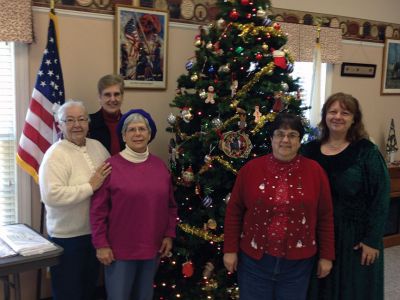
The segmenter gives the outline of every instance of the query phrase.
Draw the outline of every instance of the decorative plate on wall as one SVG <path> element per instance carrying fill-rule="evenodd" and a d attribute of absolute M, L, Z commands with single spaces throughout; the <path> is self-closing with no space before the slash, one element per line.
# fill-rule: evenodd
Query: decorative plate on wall
<path fill-rule="evenodd" d="M 93 4 L 93 0 L 76 0 L 76 2 L 78 5 L 86 7 L 91 5 Z"/>
<path fill-rule="evenodd" d="M 305 14 L 303 17 L 303 23 L 306 25 L 313 25 L 313 16 L 310 14 Z"/>
<path fill-rule="evenodd" d="M 342 35 L 346 35 L 348 31 L 348 27 L 346 22 L 341 22 L 340 25 L 340 27 L 342 31 Z"/>
<path fill-rule="evenodd" d="M 207 9 L 205 5 L 201 4 L 197 4 L 194 9 L 194 15 L 198 21 L 204 21 L 207 17 Z"/>
<path fill-rule="evenodd" d="M 299 23 L 299 19 L 296 15 L 290 14 L 286 15 L 285 14 L 284 20 L 285 22 L 290 23 Z"/>
<path fill-rule="evenodd" d="M 339 25 L 339 20 L 335 17 L 334 17 L 330 19 L 329 23 L 329 27 L 335 28 L 339 28 L 340 24 Z"/>
<path fill-rule="evenodd" d="M 371 37 L 376 38 L 378 38 L 379 32 L 377 25 L 372 25 L 371 28 Z"/>
<path fill-rule="evenodd" d="M 348 25 L 348 33 L 353 36 L 355 36 L 359 34 L 359 24 L 356 22 L 350 22 Z"/>
<path fill-rule="evenodd" d="M 369 22 L 364 22 L 362 26 L 363 26 L 363 35 L 367 37 L 369 37 L 371 34 L 371 23 Z"/>
<path fill-rule="evenodd" d="M 106 8 L 111 4 L 111 0 L 94 0 L 95 5 L 100 8 Z"/>
<path fill-rule="evenodd" d="M 391 25 L 387 25 L 385 29 L 385 38 L 392 38 L 393 36 L 393 32 L 394 30 L 392 26 Z"/>
<path fill-rule="evenodd" d="M 192 0 L 183 0 L 181 6 L 181 14 L 183 18 L 189 20 L 193 18 L 194 14 L 194 8 L 195 6 Z"/>

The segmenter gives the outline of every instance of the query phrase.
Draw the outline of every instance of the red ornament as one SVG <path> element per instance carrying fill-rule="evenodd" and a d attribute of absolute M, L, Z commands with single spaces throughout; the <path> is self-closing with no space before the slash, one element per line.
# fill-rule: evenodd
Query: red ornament
<path fill-rule="evenodd" d="M 193 263 L 190 261 L 188 261 L 182 264 L 182 273 L 185 278 L 190 277 L 194 274 L 194 270 Z"/>
<path fill-rule="evenodd" d="M 239 17 L 239 12 L 236 11 L 236 9 L 234 9 L 230 12 L 229 16 L 232 21 L 236 21 Z"/>
<path fill-rule="evenodd" d="M 247 19 L 251 19 L 252 15 L 251 13 L 248 13 L 246 16 Z"/>
<path fill-rule="evenodd" d="M 274 29 L 279 30 L 281 27 L 282 26 L 278 23 L 274 23 L 273 26 Z"/>
<path fill-rule="evenodd" d="M 245 6 L 249 5 L 249 2 L 251 1 L 247 0 L 241 0 L 241 5 Z"/>
<path fill-rule="evenodd" d="M 281 111 L 283 107 L 283 103 L 281 99 L 280 98 L 276 98 L 272 109 L 275 112 L 279 112 Z"/>
<path fill-rule="evenodd" d="M 256 56 L 256 58 L 258 61 L 262 59 L 263 57 L 264 56 L 260 53 L 257 53 Z"/>

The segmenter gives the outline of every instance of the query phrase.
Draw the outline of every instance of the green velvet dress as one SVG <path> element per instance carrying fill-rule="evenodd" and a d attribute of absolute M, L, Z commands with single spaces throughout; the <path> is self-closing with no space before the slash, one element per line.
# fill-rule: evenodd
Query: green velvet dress
<path fill-rule="evenodd" d="M 321 153 L 319 140 L 311 142 L 302 147 L 302 154 L 319 162 L 326 171 L 331 185 L 334 213 L 335 246 L 336 256 L 331 272 L 325 279 L 317 279 L 315 270 L 311 279 L 308 300 L 320 299 L 327 300 L 384 300 L 383 243 L 382 239 L 390 201 L 390 181 L 386 164 L 377 147 L 365 138 L 357 142 L 350 144 L 347 148 L 337 155 L 328 156 Z M 379 250 L 379 259 L 369 266 L 361 266 L 361 251 L 352 248 L 360 242 Z"/>

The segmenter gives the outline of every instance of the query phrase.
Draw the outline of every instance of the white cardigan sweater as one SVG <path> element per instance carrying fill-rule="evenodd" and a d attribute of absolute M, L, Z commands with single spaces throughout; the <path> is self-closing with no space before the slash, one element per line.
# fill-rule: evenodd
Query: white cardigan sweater
<path fill-rule="evenodd" d="M 48 233 L 51 237 L 63 238 L 67 238 L 90 234 L 89 214 L 90 198 L 93 193 L 89 180 L 96 170 L 110 155 L 99 141 L 87 138 L 85 146 L 80 147 L 66 140 L 59 141 L 52 145 L 46 152 L 39 169 L 39 183 L 42 202 L 46 205 L 46 225 Z"/>

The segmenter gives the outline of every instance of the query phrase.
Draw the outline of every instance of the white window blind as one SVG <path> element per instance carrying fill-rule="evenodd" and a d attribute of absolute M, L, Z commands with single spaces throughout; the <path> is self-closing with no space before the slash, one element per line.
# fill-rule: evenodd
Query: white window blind
<path fill-rule="evenodd" d="M 313 62 L 295 62 L 294 66 L 294 70 L 292 74 L 293 78 L 300 78 L 299 83 L 302 89 L 302 97 L 304 101 L 303 104 L 305 106 L 311 106 L 311 95 L 313 72 Z M 321 107 L 325 100 L 327 77 L 326 79 L 327 69 L 327 64 L 322 62 L 321 71 L 321 85 L 320 89 L 321 93 Z M 305 117 L 309 120 L 311 111 L 306 109 L 305 113 Z M 320 112 L 317 113 L 320 114 Z"/>
<path fill-rule="evenodd" d="M 15 157 L 16 149 L 15 98 L 14 50 L 13 43 L 0 42 L 0 225 L 17 222 L 17 202 L 16 177 L 16 164 Z"/>

